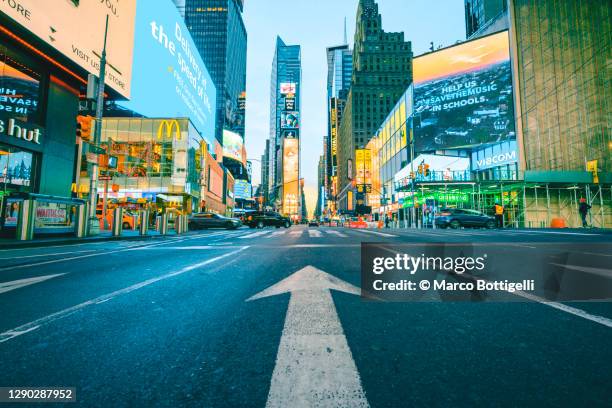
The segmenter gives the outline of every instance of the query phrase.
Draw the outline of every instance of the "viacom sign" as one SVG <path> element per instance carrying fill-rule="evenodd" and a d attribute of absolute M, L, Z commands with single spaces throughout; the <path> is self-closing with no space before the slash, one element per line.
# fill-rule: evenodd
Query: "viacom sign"
<path fill-rule="evenodd" d="M 474 152 L 472 154 L 472 171 L 479 171 L 500 166 L 516 163 L 518 160 L 517 145 L 515 140 L 504 142 L 502 142 Z"/>

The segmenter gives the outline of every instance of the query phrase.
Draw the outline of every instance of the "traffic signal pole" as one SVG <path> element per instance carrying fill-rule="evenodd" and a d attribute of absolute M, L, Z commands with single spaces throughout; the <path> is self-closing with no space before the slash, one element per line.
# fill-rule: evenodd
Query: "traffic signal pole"
<path fill-rule="evenodd" d="M 101 138 L 103 112 L 104 96 L 105 73 L 106 65 L 106 51 L 109 16 L 107 14 L 105 24 L 104 43 L 100 60 L 100 68 L 98 82 L 95 128 L 93 141 L 93 145 L 98 148 L 100 144 Z M 96 216 L 97 202 L 97 195 L 99 170 L 98 160 L 90 165 L 90 186 L 89 191 L 90 195 L 89 218 L 89 235 L 95 235 L 99 234 L 99 223 Z M 103 220 L 106 214 L 102 214 Z"/>

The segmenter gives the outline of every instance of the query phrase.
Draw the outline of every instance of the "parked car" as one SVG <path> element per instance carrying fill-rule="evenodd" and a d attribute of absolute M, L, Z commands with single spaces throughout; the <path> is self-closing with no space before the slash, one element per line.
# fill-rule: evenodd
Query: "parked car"
<path fill-rule="evenodd" d="M 319 221 L 315 219 L 313 219 L 308 221 L 308 226 L 311 227 L 319 227 Z"/>
<path fill-rule="evenodd" d="M 449 227 L 455 229 L 462 227 L 478 227 L 491 229 L 496 227 L 496 223 L 494 217 L 486 215 L 478 211 L 466 209 L 454 209 L 446 208 L 439 211 L 435 217 L 435 225 L 441 228 L 445 228 Z"/>
<path fill-rule="evenodd" d="M 188 228 L 192 230 L 214 228 L 235 229 L 239 228 L 242 224 L 240 220 L 223 216 L 215 213 L 195 213 L 188 217 Z"/>
<path fill-rule="evenodd" d="M 275 212 L 268 212 L 270 211 L 262 212 L 258 211 L 248 215 L 246 220 L 246 224 L 251 228 L 263 228 L 267 226 L 273 226 L 277 228 L 283 227 L 288 228 L 293 224 L 290 219 L 279 214 Z"/>

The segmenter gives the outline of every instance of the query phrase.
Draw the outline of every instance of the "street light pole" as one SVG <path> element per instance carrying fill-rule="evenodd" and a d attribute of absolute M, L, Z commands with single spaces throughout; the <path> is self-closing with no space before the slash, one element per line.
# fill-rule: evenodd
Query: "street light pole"
<path fill-rule="evenodd" d="M 411 172 L 411 191 L 412 201 L 411 218 L 412 218 L 411 222 L 412 228 L 416 228 L 416 209 L 415 207 L 416 203 L 414 185 L 415 179 L 413 178 L 414 174 L 414 136 L 412 127 L 411 125 L 410 134 L 410 150 Z"/>
<path fill-rule="evenodd" d="M 93 145 L 97 148 L 99 148 L 101 137 L 103 112 L 104 96 L 105 71 L 106 67 L 106 51 L 108 28 L 108 23 L 109 17 L 107 14 L 105 24 L 104 43 L 100 60 L 100 67 L 98 81 L 95 127 Z M 99 232 L 99 223 L 96 216 L 98 180 L 98 163 L 96 159 L 96 162 L 91 164 L 90 169 L 90 186 L 89 231 L 89 235 L 97 235 Z M 104 220 L 107 214 L 102 214 Z"/>

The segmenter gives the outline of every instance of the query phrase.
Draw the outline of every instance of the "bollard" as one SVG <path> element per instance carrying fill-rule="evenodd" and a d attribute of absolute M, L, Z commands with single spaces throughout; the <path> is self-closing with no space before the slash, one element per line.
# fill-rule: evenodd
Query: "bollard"
<path fill-rule="evenodd" d="M 20 203 L 18 215 L 18 219 L 16 231 L 16 239 L 22 241 L 32 240 L 34 233 L 34 224 L 35 200 L 24 200 Z"/>
<path fill-rule="evenodd" d="M 146 236 L 148 233 L 148 228 L 149 212 L 148 210 L 144 210 L 139 213 L 138 221 L 139 223 L 139 234 L 142 236 Z"/>
<path fill-rule="evenodd" d="M 177 215 L 175 219 L 175 231 L 177 235 L 179 235 L 183 233 L 183 230 L 182 225 L 183 219 L 181 215 Z"/>
<path fill-rule="evenodd" d="M 189 226 L 188 228 L 189 222 L 189 216 L 187 215 L 183 215 L 184 220 L 183 221 L 183 225 L 184 231 L 185 233 L 189 231 Z"/>
<path fill-rule="evenodd" d="M 160 235 L 166 235 L 167 233 L 167 228 L 168 224 L 167 219 L 167 213 L 166 215 L 165 213 L 160 216 L 157 217 L 157 229 Z"/>
<path fill-rule="evenodd" d="M 113 210 L 113 219 L 112 232 L 112 236 L 116 237 L 117 236 L 121 236 L 122 232 L 123 222 L 123 208 L 119 207 L 118 207 Z"/>
<path fill-rule="evenodd" d="M 90 204 L 86 203 L 81 205 L 76 206 L 76 217 L 75 215 L 76 224 L 75 229 L 76 237 L 83 238 L 87 236 L 88 230 L 88 221 L 89 223 L 88 212 L 89 205 Z"/>

